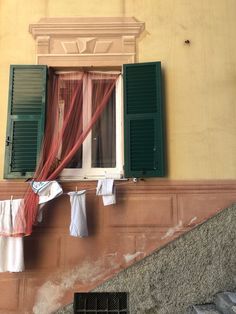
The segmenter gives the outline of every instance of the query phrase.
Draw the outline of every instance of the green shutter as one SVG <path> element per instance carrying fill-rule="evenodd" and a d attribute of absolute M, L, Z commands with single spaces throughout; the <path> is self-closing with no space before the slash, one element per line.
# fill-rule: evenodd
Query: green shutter
<path fill-rule="evenodd" d="M 47 68 L 46 66 L 36 65 L 12 65 L 10 68 L 10 74 L 8 114 L 6 146 L 4 176 L 6 178 L 27 178 L 32 176 L 35 170 L 39 155 L 44 128 L 45 107 L 46 99 L 46 90 Z"/>
<path fill-rule="evenodd" d="M 125 177 L 157 177 L 165 175 L 164 158 L 165 160 L 164 145 L 163 110 L 162 100 L 161 77 L 161 62 L 152 62 L 150 63 L 128 64 L 124 66 L 124 110 L 125 162 Z"/>

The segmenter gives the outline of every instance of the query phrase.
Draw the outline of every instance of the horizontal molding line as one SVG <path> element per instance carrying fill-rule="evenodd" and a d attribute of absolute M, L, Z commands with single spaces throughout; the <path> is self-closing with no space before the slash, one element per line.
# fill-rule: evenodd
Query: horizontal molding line
<path fill-rule="evenodd" d="M 71 57 L 90 57 L 95 58 L 97 56 L 106 56 L 110 57 L 117 56 L 124 56 L 122 57 L 128 56 L 132 56 L 136 54 L 134 53 L 125 53 L 119 52 L 121 53 L 95 53 L 87 54 L 83 53 L 75 54 L 37 54 L 38 57 Z"/>
<path fill-rule="evenodd" d="M 236 201 L 236 180 L 211 180 L 193 181 L 185 180 L 187 181 L 182 181 L 162 180 L 164 181 L 147 180 L 136 183 L 131 182 L 133 181 L 127 181 L 127 184 L 123 184 L 119 185 L 119 180 L 117 183 L 117 190 L 118 194 L 124 194 L 127 190 L 127 193 L 136 194 L 144 193 L 147 194 L 177 195 L 184 194 L 192 194 L 196 195 L 201 194 L 224 194 L 235 195 L 235 203 Z M 29 185 L 27 182 L 19 181 L 2 180 L 0 183 L 0 197 L 13 194 L 19 195 L 23 195 L 26 191 Z M 94 188 L 94 191 L 89 191 L 89 196 L 95 192 L 97 181 L 82 182 L 80 181 L 72 181 L 70 182 L 60 182 L 63 188 L 66 192 L 72 190 L 77 186 L 78 189 L 89 189 Z"/>

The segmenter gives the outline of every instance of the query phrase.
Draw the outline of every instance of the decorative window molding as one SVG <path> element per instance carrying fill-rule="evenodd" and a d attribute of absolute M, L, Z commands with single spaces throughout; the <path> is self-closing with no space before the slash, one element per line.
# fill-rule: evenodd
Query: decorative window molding
<path fill-rule="evenodd" d="M 136 39 L 144 29 L 144 23 L 138 21 L 132 17 L 106 17 L 84 18 L 80 17 L 78 18 L 43 18 L 37 23 L 29 25 L 29 31 L 36 41 L 37 64 L 45 64 L 56 67 L 59 66 L 74 67 L 89 66 L 120 66 L 125 63 L 134 63 L 136 60 Z"/>

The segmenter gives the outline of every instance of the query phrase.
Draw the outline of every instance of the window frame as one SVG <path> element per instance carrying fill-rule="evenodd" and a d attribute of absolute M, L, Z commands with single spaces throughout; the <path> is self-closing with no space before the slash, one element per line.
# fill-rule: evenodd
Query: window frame
<path fill-rule="evenodd" d="M 123 85 L 122 74 L 117 79 L 115 88 L 116 120 L 116 167 L 112 168 L 104 168 L 92 167 L 92 132 L 91 130 L 83 143 L 82 158 L 82 168 L 67 168 L 63 169 L 59 177 L 59 179 L 63 181 L 72 180 L 94 180 L 103 178 L 107 178 L 122 179 L 124 175 L 123 169 L 124 161 L 124 136 L 123 105 Z M 91 117 L 91 98 L 90 96 L 89 105 L 89 114 Z M 88 105 L 87 100 L 83 104 L 83 106 Z M 108 69 L 107 73 L 114 73 L 114 71 L 109 71 Z M 91 79 L 88 84 L 92 84 Z M 85 85 L 82 90 L 85 91 Z M 85 119 L 85 116 L 82 117 Z"/>

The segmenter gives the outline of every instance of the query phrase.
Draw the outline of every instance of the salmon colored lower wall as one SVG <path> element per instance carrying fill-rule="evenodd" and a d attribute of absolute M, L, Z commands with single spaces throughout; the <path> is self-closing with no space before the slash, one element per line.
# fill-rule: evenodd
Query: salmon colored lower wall
<path fill-rule="evenodd" d="M 74 291 L 86 291 L 93 288 L 116 273 L 171 241 L 181 234 L 190 230 L 197 225 L 236 201 L 236 181 L 164 181 L 148 180 L 135 183 L 131 181 L 117 182 L 117 205 L 103 207 L 101 198 L 95 196 L 95 190 L 87 191 L 87 212 L 89 232 L 89 237 L 84 239 L 70 237 L 68 231 L 70 220 L 69 196 L 64 195 L 53 201 L 46 207 L 43 223 L 37 226 L 31 236 L 25 238 L 25 260 L 26 270 L 22 273 L 0 273 L 0 313 L 24 314 L 29 313 L 49 313 L 72 301 Z M 0 181 L 0 200 L 8 199 L 12 194 L 15 198 L 22 197 L 26 188 L 26 183 L 18 182 Z M 96 182 L 74 182 L 62 184 L 64 192 L 77 189 L 94 189 Z"/>

